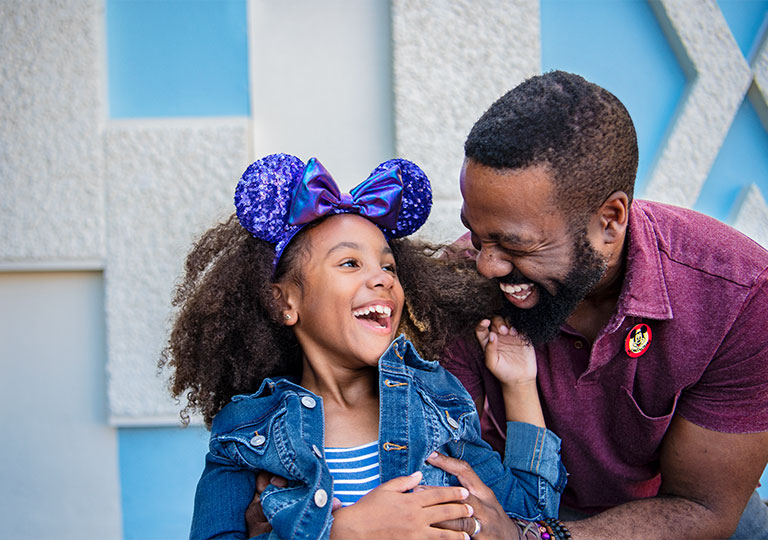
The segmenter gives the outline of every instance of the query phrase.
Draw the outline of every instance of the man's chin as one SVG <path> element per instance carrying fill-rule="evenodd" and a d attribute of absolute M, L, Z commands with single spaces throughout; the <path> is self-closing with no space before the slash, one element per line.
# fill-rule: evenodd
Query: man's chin
<path fill-rule="evenodd" d="M 540 302 L 534 306 L 526 309 L 519 308 L 509 303 L 505 303 L 502 313 L 508 323 L 524 336 L 534 346 L 551 341 L 559 334 L 561 328 L 574 308 L 564 313 L 556 313 L 551 306 L 544 305 Z"/>

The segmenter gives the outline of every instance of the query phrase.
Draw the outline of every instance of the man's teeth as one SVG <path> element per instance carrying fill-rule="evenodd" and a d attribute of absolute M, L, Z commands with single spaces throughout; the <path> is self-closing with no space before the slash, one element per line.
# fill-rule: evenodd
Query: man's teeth
<path fill-rule="evenodd" d="M 523 284 L 511 284 L 501 283 L 500 286 L 501 290 L 506 293 L 517 299 L 523 299 L 527 298 L 530 294 L 534 284 L 529 283 Z"/>
<path fill-rule="evenodd" d="M 377 317 L 390 317 L 392 310 L 389 306 L 377 305 L 372 305 L 353 311 L 353 315 L 356 317 L 363 317 L 372 314 Z"/>

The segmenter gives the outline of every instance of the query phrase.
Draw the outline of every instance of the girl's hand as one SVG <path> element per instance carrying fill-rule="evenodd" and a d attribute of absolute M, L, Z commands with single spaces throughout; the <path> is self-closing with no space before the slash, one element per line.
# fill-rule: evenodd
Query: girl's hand
<path fill-rule="evenodd" d="M 354 504 L 333 512 L 334 520 L 331 530 L 331 540 L 381 539 L 404 540 L 469 540 L 468 533 L 435 528 L 432 524 L 469 517 L 475 511 L 463 501 L 469 496 L 468 490 L 462 487 L 438 487 L 407 493 L 418 485 L 422 477 L 420 471 L 408 476 L 396 478 L 377 487 Z"/>
<path fill-rule="evenodd" d="M 537 371 L 535 352 L 532 346 L 513 328 L 508 327 L 503 318 L 496 316 L 492 320 L 484 319 L 478 324 L 475 330 L 476 336 L 484 351 L 486 365 L 503 386 L 521 385 L 535 383 Z"/>
<path fill-rule="evenodd" d="M 503 319 L 497 316 L 490 320 L 486 319 L 480 322 L 475 329 L 477 338 L 484 350 L 486 366 L 494 374 L 501 384 L 507 421 L 525 422 L 541 427 L 546 427 L 536 385 L 537 366 L 535 352 L 532 346 L 512 328 L 508 327 Z"/>

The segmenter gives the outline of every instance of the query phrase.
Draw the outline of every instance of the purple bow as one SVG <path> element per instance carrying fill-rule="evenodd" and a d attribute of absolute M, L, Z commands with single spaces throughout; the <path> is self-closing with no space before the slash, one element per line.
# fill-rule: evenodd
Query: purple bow
<path fill-rule="evenodd" d="M 350 194 L 342 194 L 334 180 L 320 162 L 312 157 L 308 163 L 294 193 L 287 222 L 292 225 L 303 225 L 326 215 L 347 212 L 357 213 L 378 225 L 390 229 L 395 229 L 401 207 L 403 186 L 398 165 L 369 178 L 351 190 Z"/>

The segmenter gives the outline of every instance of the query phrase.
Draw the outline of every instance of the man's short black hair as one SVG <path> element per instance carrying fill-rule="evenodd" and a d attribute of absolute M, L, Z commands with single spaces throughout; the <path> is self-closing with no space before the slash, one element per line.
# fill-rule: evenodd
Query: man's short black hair
<path fill-rule="evenodd" d="M 633 123 L 625 107 L 613 94 L 575 74 L 559 71 L 552 71 L 526 80 L 496 101 L 474 125 L 465 143 L 465 156 L 480 164 L 497 169 L 519 169 L 544 164 L 551 168 L 558 206 L 571 224 L 582 226 L 612 193 L 623 190 L 632 201 L 638 159 L 637 140 Z"/>

